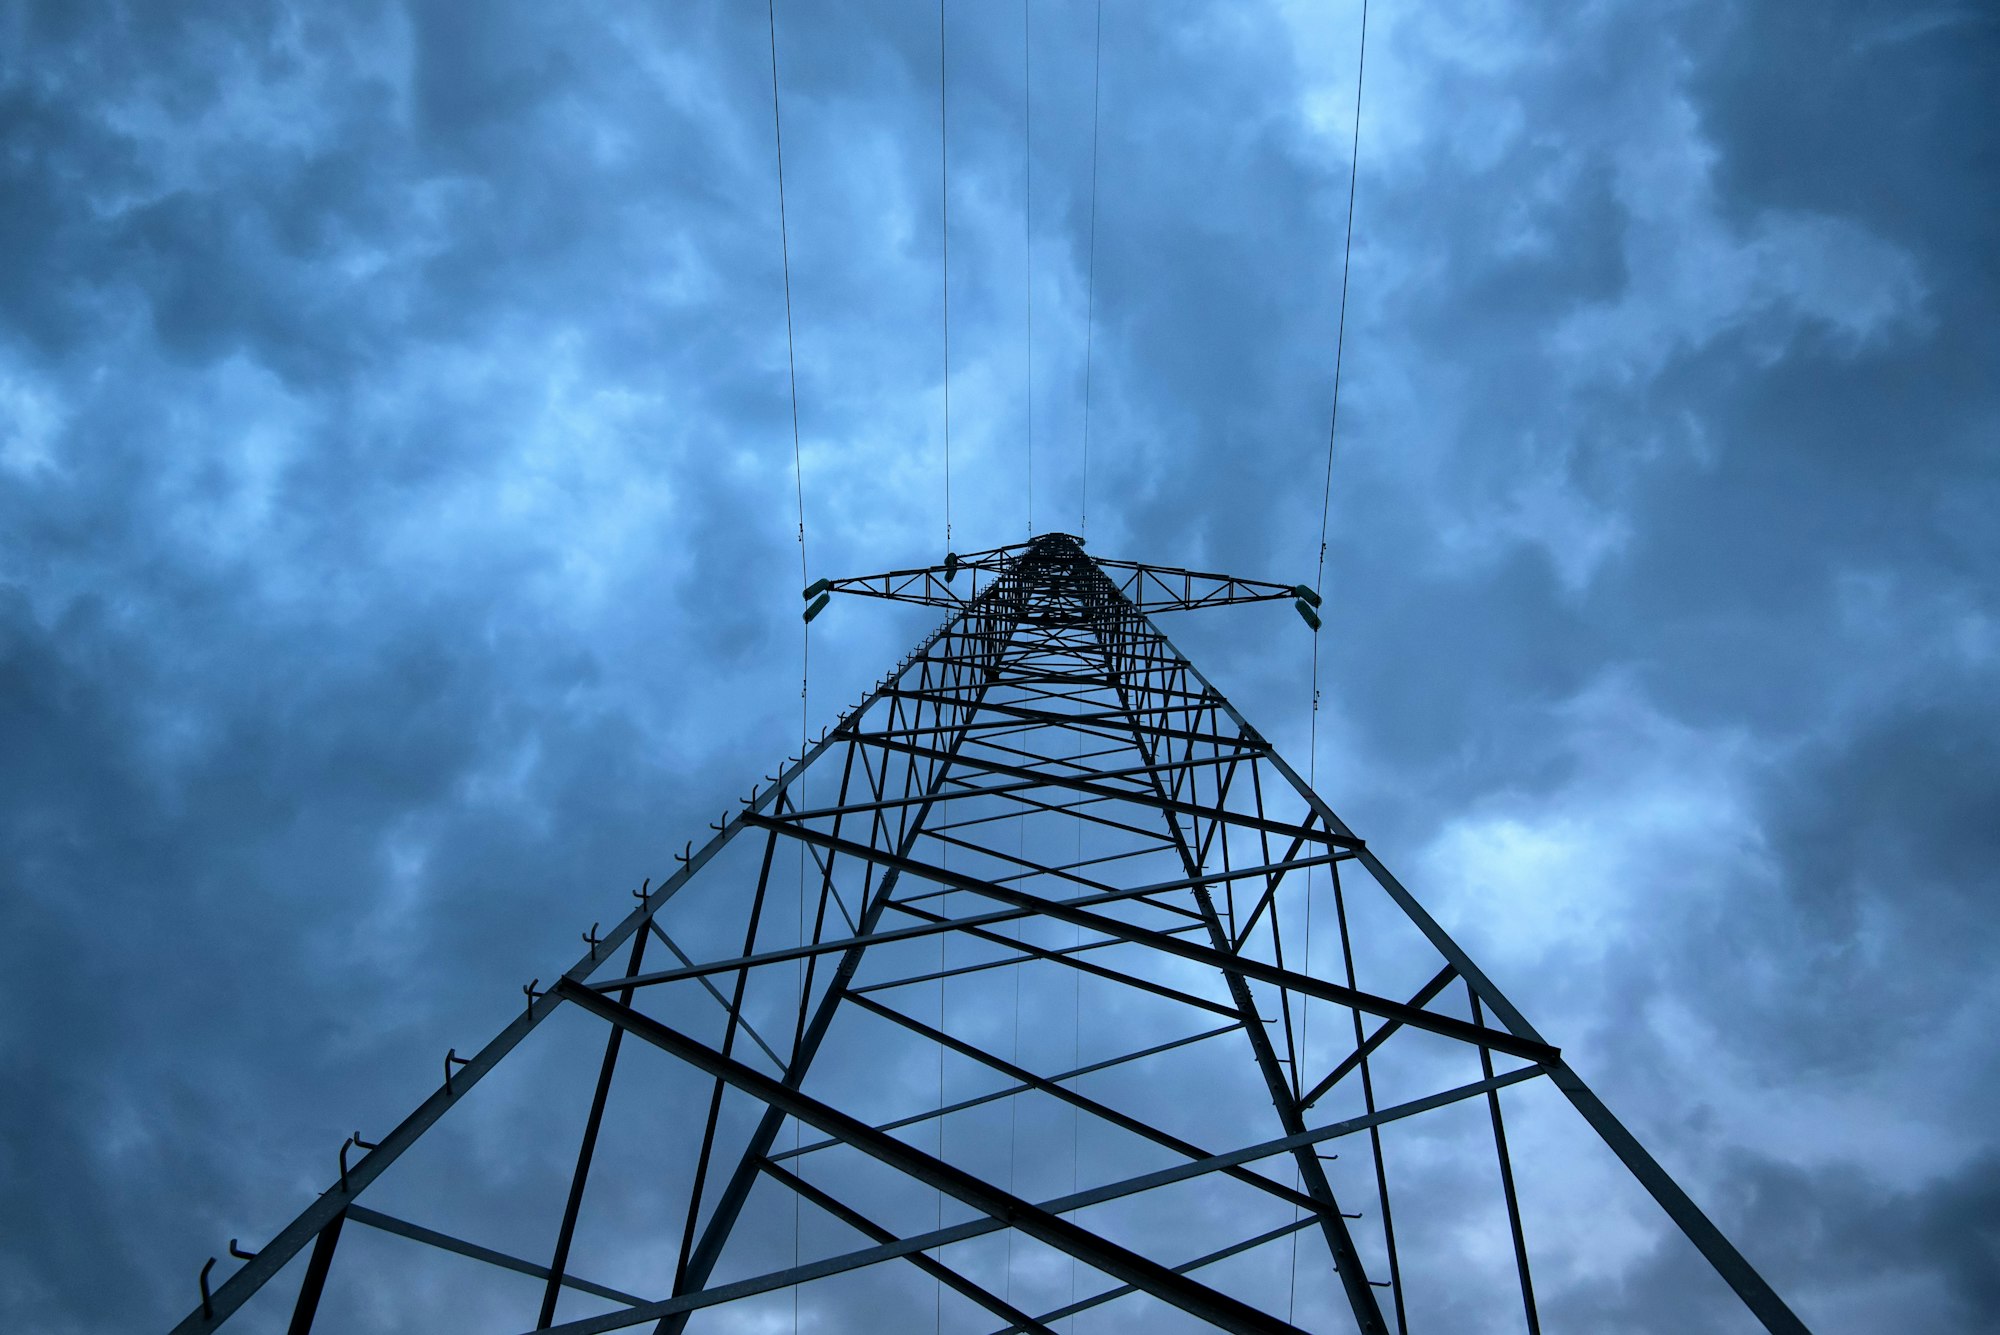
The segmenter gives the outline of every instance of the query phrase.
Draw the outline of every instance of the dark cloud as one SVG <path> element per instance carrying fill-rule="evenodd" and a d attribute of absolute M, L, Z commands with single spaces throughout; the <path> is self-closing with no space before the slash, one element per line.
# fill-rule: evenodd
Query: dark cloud
<path fill-rule="evenodd" d="M 15 1001 L 0 1025 L 0 1313 L 24 1330 L 160 1327 L 188 1307 L 200 1258 L 275 1229 L 324 1184 L 340 1137 L 394 1120 L 430 1086 L 443 1048 L 481 1042 L 588 927 L 794 744 L 799 664 L 790 415 L 764 15 L 717 3 L 650 11 L 410 4 L 259 10 L 20 4 L 0 18 L 0 949 Z M 1374 11 L 1332 515 L 1319 781 L 1819 1330 L 1982 1329 L 1995 1321 L 1992 1010 L 1995 602 L 1995 23 L 1973 10 L 1914 16 L 1889 5 L 1607 5 L 1557 17 L 1467 0 Z M 1098 193 L 1089 186 L 1090 14 L 1035 8 L 1034 397 L 1027 400 L 1019 15 L 993 6 L 950 10 L 954 542 L 972 548 L 1020 536 L 1032 420 L 1038 529 L 1079 524 L 1086 289 L 1097 212 L 1090 432 L 1092 549 L 1297 579 L 1316 565 L 1344 219 L 1355 14 L 1287 3 L 1221 12 L 1106 4 Z M 935 14 L 779 7 L 809 574 L 887 568 L 943 548 Z M 1732 1328 L 1727 1293 L 1589 1161 L 1574 1169 L 1623 1261 L 1593 1272 L 1575 1219 L 1535 1205 L 1546 1309 L 1579 1329 Z M 451 1209 L 488 1221 L 560 1187 L 572 1128 L 536 1101 L 576 1052 L 535 1055 L 439 1163 L 473 1187 Z M 1304 768 L 1309 684 L 1304 631 L 1262 607 L 1167 629 Z M 813 627 L 815 728 L 923 632 L 922 618 L 845 605 Z M 1449 1213 L 1448 1147 L 1412 1144 L 1409 1216 Z M 656 1184 L 606 1207 L 634 1223 L 680 1207 L 666 1155 Z M 1523 1098 L 1522 1142 L 1556 1145 L 1575 1125 Z M 662 1062 L 651 1078 L 665 1118 L 696 1115 Z M 647 1260 L 600 1237 L 597 1254 L 645 1282 Z M 357 1329 L 452 1316 L 353 1311 Z"/>

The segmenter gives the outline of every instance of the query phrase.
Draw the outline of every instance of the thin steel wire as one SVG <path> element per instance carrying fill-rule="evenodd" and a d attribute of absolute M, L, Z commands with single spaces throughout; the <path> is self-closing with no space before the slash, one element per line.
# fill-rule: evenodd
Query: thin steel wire
<path fill-rule="evenodd" d="M 1093 54 L 1092 144 L 1091 155 L 1091 191 L 1087 275 L 1087 301 L 1083 433 L 1079 537 L 1087 539 L 1089 455 L 1092 396 L 1092 358 L 1094 338 L 1094 276 L 1096 251 L 1101 73 L 1102 1 L 1097 0 Z"/>
<path fill-rule="evenodd" d="M 774 129 L 774 149 L 780 210 L 782 266 L 785 298 L 789 388 L 793 446 L 801 584 L 809 582 L 796 371 L 794 318 L 789 269 L 788 217 L 783 162 L 780 81 L 775 18 L 775 0 L 766 0 Z M 802 625 L 800 755 L 806 754 L 809 742 L 810 623 Z M 805 934 L 805 847 L 801 844 L 798 868 L 797 918 L 801 942 Z M 793 1240 L 794 1266 L 798 1263 L 802 1215 L 799 1195 L 793 1193 Z M 806 1007 L 804 959 L 800 959 L 798 973 L 801 1015 Z M 793 1330 L 798 1331 L 800 1315 L 798 1286 L 793 1285 Z M 800 1129 L 794 1119 L 795 1147 Z M 802 803 L 804 779 L 800 776 Z"/>
<path fill-rule="evenodd" d="M 1025 308 L 1024 367 L 1026 393 L 1027 479 L 1027 536 L 1034 537 L 1034 425 L 1035 409 L 1033 361 L 1032 182 L 1032 136 L 1030 6 L 1029 0 L 1022 0 L 1023 31 L 1024 199 L 1024 274 Z"/>
<path fill-rule="evenodd" d="M 939 0 L 939 90 L 941 245 L 944 440 L 944 480 L 945 544 L 948 552 L 952 544 L 951 495 L 951 382 L 949 272 L 948 105 L 948 87 L 946 69 L 946 36 L 944 0 Z"/>
<path fill-rule="evenodd" d="M 1368 12 L 1368 0 L 1362 0 L 1357 58 L 1356 91 L 1350 154 L 1350 185 L 1347 206 L 1341 287 L 1337 321 L 1336 354 L 1323 493 L 1322 516 L 1314 590 L 1323 608 L 1325 570 L 1329 531 L 1331 484 L 1337 434 L 1356 196 Z M 1317 791 L 1317 726 L 1321 700 L 1319 634 L 1312 636 L 1311 667 L 1311 704 L 1309 730 L 1308 786 Z M 1305 938 L 1306 968 L 1310 972 L 1312 939 L 1313 872 L 1309 869 L 1305 911 Z M 1295 1315 L 1298 1233 L 1291 1238 L 1292 1260 L 1288 1320 Z M 1311 1009 L 1308 1003 L 1301 1019 L 1298 1070 L 1306 1061 L 1307 1025 Z M 1396 1295 L 1400 1325 L 1401 1313 L 1400 1286 Z"/>

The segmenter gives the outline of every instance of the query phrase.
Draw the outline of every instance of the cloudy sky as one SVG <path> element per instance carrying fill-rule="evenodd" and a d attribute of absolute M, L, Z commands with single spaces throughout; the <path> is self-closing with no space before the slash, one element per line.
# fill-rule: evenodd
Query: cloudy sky
<path fill-rule="evenodd" d="M 477 1047 L 669 854 L 778 761 L 799 731 L 798 543 L 765 11 L 760 3 L 183 5 L 16 0 L 0 6 L 0 798 L 0 1326 L 58 1333 L 163 1328 L 188 1310 L 202 1259 L 273 1232 L 326 1183 L 344 1135 L 395 1121 L 430 1088 L 443 1049 Z M 1319 786 L 1821 1332 L 2000 1326 L 2000 1146 L 1995 1145 L 2000 579 L 2000 229 L 1995 222 L 2000 23 L 1976 5 L 1381 0 L 1371 17 L 1322 651 Z M 1030 192 L 1019 7 L 949 0 L 952 531 L 962 550 L 1084 524 L 1084 349 L 1090 328 L 1088 539 L 1094 551 L 1294 580 L 1314 573 L 1333 369 L 1358 14 L 1350 2 L 1103 3 L 1097 190 L 1091 184 L 1093 7 L 1033 0 Z M 808 567 L 816 577 L 937 560 L 945 544 L 936 9 L 900 0 L 839 6 L 777 5 Z M 1310 641 L 1289 611 L 1261 606 L 1166 627 L 1251 719 L 1306 763 Z M 856 601 L 814 624 L 809 716 L 816 731 L 917 638 L 923 617 Z M 1566 1298 L 1571 1329 L 1641 1325 L 1682 1264 L 1642 1233 Z"/>

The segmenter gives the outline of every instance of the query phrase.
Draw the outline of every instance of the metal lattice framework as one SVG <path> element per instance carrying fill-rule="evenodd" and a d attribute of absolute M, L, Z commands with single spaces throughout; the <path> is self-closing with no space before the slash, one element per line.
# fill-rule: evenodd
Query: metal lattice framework
<path fill-rule="evenodd" d="M 1056 533 L 1014 547 L 814 588 L 948 607 L 950 615 L 859 704 L 695 848 L 569 971 L 472 1058 L 447 1057 L 441 1086 L 381 1141 L 342 1146 L 340 1177 L 305 1212 L 210 1290 L 176 1332 L 219 1327 L 291 1262 L 299 1278 L 289 1329 L 303 1333 L 346 1283 L 367 1288 L 369 1257 L 335 1253 L 348 1224 L 390 1239 L 405 1269 L 439 1257 L 475 1292 L 510 1282 L 507 1301 L 464 1306 L 462 1329 L 674 1332 L 792 1294 L 855 1310 L 858 1326 L 1051 1331 L 1086 1313 L 1092 1329 L 1287 1331 L 1328 1320 L 1369 1332 L 1408 1329 L 1407 1297 L 1437 1286 L 1471 1288 L 1487 1313 L 1540 1329 L 1501 1091 L 1533 1082 L 1554 1087 L 1769 1330 L 1804 1330 L 1779 1298 L 1401 884 L 1154 625 L 1150 612 L 1298 597 L 1295 587 L 1095 558 Z M 556 1018 L 594 1068 L 545 1095 L 581 1116 L 581 1145 L 565 1191 L 520 1225 L 548 1249 L 539 1260 L 361 1203 L 364 1195 L 541 1026 Z M 1399 1242 L 1386 1133 L 1478 1110 L 1485 1163 L 1450 1196 L 1452 1213 L 1500 1238 L 1482 1288 L 1462 1248 L 1425 1241 L 1408 1211 Z M 614 1145 L 651 1149 L 651 1164 L 608 1163 Z M 616 1188 L 642 1178 L 660 1185 L 639 1199 Z"/>

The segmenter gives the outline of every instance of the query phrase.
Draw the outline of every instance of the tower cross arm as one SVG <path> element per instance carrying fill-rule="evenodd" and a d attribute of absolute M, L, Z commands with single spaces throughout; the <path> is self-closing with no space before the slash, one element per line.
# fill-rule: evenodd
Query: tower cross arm
<path fill-rule="evenodd" d="M 967 554 L 951 553 L 941 564 L 821 580 L 805 591 L 809 600 L 822 592 L 851 594 L 930 606 L 955 607 L 969 601 L 982 573 L 990 579 L 1037 557 L 1079 558 L 1094 564 L 1132 604 L 1147 614 L 1268 601 L 1303 601 L 1317 607 L 1319 596 L 1305 586 L 1129 560 L 1084 555 L 1079 538 L 1052 532 L 1025 544 L 1015 544 Z M 960 574 L 972 575 L 964 592 L 954 586 Z"/>

